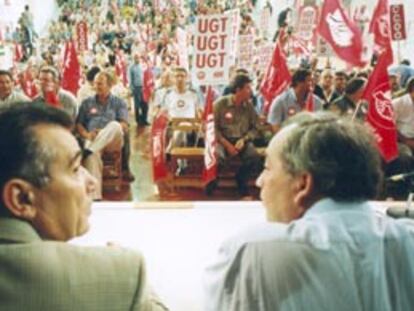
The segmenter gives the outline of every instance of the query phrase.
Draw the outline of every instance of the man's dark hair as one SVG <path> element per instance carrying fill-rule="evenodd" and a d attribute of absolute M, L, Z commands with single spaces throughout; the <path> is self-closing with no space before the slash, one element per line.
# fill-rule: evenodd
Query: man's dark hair
<path fill-rule="evenodd" d="M 383 176 L 381 168 L 381 160 L 376 145 L 374 136 L 366 125 L 339 118 L 331 113 L 308 113 L 304 115 L 300 114 L 291 118 L 290 122 L 291 130 L 283 147 L 280 152 L 282 162 L 287 172 L 293 176 L 305 172 L 310 173 L 314 180 L 315 195 L 332 198 L 337 201 L 350 202 L 369 200 L 375 198 L 379 192 Z"/>
<path fill-rule="evenodd" d="M 414 90 L 414 77 L 411 77 L 408 81 L 406 85 L 406 92 L 409 93 L 413 92 Z"/>
<path fill-rule="evenodd" d="M 403 59 L 400 64 L 410 66 L 411 63 L 410 62 L 408 59 Z"/>
<path fill-rule="evenodd" d="M 33 127 L 43 124 L 47 124 L 61 126 L 69 129 L 72 125 L 72 121 L 69 115 L 62 110 L 40 104 L 30 103 L 19 103 L 7 109 L 0 109 L 0 190 L 2 191 L 5 184 L 12 178 L 21 178 L 40 188 L 46 186 L 49 180 L 49 166 L 53 158 L 54 151 L 49 146 L 45 146 L 36 134 Z M 0 207 L 0 215 L 7 214 L 5 209 Z"/>
<path fill-rule="evenodd" d="M 96 75 L 100 72 L 100 68 L 96 66 L 92 66 L 94 67 L 91 67 L 88 71 L 86 75 L 87 81 L 92 82 L 93 82 Z"/>
<path fill-rule="evenodd" d="M 348 77 L 346 73 L 345 72 L 345 71 L 339 70 L 340 71 L 336 71 L 335 74 L 336 77 L 344 77 L 347 81 Z"/>
<path fill-rule="evenodd" d="M 251 78 L 248 75 L 244 74 L 237 74 L 233 79 L 230 84 L 230 87 L 233 93 L 237 92 L 237 90 L 242 88 L 247 84 L 252 82 Z"/>
<path fill-rule="evenodd" d="M 1 70 L 0 68 L 0 76 L 5 75 L 9 76 L 10 79 L 13 80 L 13 77 L 10 71 L 5 70 Z"/>
<path fill-rule="evenodd" d="M 364 78 L 351 78 L 353 79 L 349 80 L 345 88 L 345 94 L 350 95 L 354 94 L 355 93 L 359 90 L 364 87 L 367 80 Z"/>
<path fill-rule="evenodd" d="M 311 75 L 312 74 L 310 70 L 301 68 L 297 70 L 293 73 L 291 85 L 292 87 L 296 87 L 299 83 L 304 82 L 306 81 L 307 77 Z"/>

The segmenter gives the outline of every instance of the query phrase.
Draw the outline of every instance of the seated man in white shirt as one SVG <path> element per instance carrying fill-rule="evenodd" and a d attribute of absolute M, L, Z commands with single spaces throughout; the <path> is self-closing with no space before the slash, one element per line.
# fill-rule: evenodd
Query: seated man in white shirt
<path fill-rule="evenodd" d="M 346 120 L 339 120 L 330 114 L 325 113 L 299 117 L 275 135 L 268 146 L 265 167 L 257 183 L 269 223 L 260 224 L 228 240 L 221 246 L 218 260 L 206 272 L 205 310 L 223 311 L 306 310 L 333 310 L 337 311 L 360 310 L 411 310 L 414 273 L 414 264 L 412 257 L 414 250 L 414 224 L 411 220 L 393 219 L 373 209 L 368 200 L 375 198 L 382 181 L 381 163 L 373 135 L 364 125 Z"/>
<path fill-rule="evenodd" d="M 200 119 L 202 114 L 202 106 L 196 91 L 187 86 L 187 81 L 188 75 L 186 69 L 181 67 L 177 67 L 174 72 L 174 86 L 166 93 L 162 107 L 167 113 L 169 120 L 180 118 Z M 175 131 L 167 149 L 168 150 L 173 146 L 187 146 L 187 133 L 180 131 Z M 198 136 L 200 133 L 196 133 Z"/>

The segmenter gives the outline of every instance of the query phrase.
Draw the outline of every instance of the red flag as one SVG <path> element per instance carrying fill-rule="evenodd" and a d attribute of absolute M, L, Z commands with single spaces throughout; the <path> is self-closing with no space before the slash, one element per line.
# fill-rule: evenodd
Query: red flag
<path fill-rule="evenodd" d="M 288 68 L 286 63 L 286 59 L 279 42 L 278 42 L 275 47 L 271 62 L 263 79 L 260 90 L 262 94 L 266 101 L 264 109 L 266 113 L 269 109 L 270 105 L 275 97 L 284 91 L 289 85 L 291 81 L 291 76 Z"/>
<path fill-rule="evenodd" d="M 62 75 L 62 81 L 61 86 L 72 93 L 76 96 L 77 92 L 79 88 L 79 82 L 81 75 L 81 71 L 80 66 L 78 60 L 74 42 L 72 40 L 66 42 L 64 57 L 64 65 Z"/>
<path fill-rule="evenodd" d="M 19 81 L 21 88 L 25 94 L 26 95 L 30 98 L 34 98 L 38 95 L 38 91 L 36 87 L 32 76 L 28 67 L 28 69 L 21 73 L 19 77 Z"/>
<path fill-rule="evenodd" d="M 305 105 L 305 110 L 311 112 L 313 112 L 315 108 L 313 107 L 315 106 L 314 102 L 313 89 L 310 89 L 308 93 Z"/>
<path fill-rule="evenodd" d="M 391 91 L 387 69 L 389 56 L 385 53 L 382 53 L 374 70 L 368 81 L 366 88 L 365 87 L 363 98 L 367 100 L 369 104 L 366 118 L 366 122 L 371 125 L 374 130 L 380 152 L 385 160 L 388 162 L 394 159 L 398 156 L 396 124 L 395 125 L 393 108 L 391 102 Z"/>
<path fill-rule="evenodd" d="M 358 27 L 353 23 L 350 20 L 340 5 L 338 0 L 325 0 L 323 6 L 320 20 L 317 28 L 318 32 L 331 46 L 337 55 L 346 62 L 356 66 L 362 67 L 366 64 L 362 61 L 363 46 L 361 33 Z"/>
<path fill-rule="evenodd" d="M 23 57 L 23 54 L 22 45 L 18 43 L 14 43 L 15 48 L 14 51 L 14 61 L 16 62 L 20 62 Z"/>
<path fill-rule="evenodd" d="M 393 58 L 391 42 L 389 11 L 388 0 L 379 0 L 373 14 L 369 28 L 369 33 L 373 33 L 374 35 L 375 50 L 380 54 L 386 50 L 392 51 L 391 53 L 387 53 L 388 58 L 386 63 L 390 66 L 393 62 Z"/>
<path fill-rule="evenodd" d="M 154 120 L 152 127 L 152 145 L 151 143 L 152 151 L 152 156 L 153 178 L 154 182 L 159 181 L 167 176 L 168 171 L 167 170 L 165 153 L 166 145 L 166 131 L 168 122 L 168 118 L 166 113 L 160 113 Z"/>
<path fill-rule="evenodd" d="M 204 162 L 204 168 L 202 177 L 205 184 L 207 184 L 212 181 L 216 179 L 217 175 L 217 161 L 216 150 L 217 146 L 215 134 L 214 114 L 213 107 L 213 100 L 214 96 L 213 91 L 210 85 L 207 90 L 206 102 L 204 114 L 205 130 L 205 139 Z"/>
<path fill-rule="evenodd" d="M 116 75 L 122 79 L 122 82 L 124 86 L 126 86 L 128 82 L 127 81 L 127 70 L 125 60 L 123 55 L 119 49 L 115 54 L 115 69 Z"/>
<path fill-rule="evenodd" d="M 143 99 L 145 103 L 148 103 L 155 87 L 155 83 L 153 74 L 151 66 L 150 68 L 148 65 L 143 74 Z"/>
<path fill-rule="evenodd" d="M 57 108 L 61 108 L 62 107 L 57 95 L 56 92 L 52 91 L 48 91 L 46 92 L 45 92 L 44 96 L 46 103 L 53 107 Z"/>

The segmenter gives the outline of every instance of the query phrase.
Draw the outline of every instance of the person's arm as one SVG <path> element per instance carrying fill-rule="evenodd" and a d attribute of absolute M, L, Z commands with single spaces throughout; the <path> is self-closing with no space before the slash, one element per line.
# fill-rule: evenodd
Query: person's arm
<path fill-rule="evenodd" d="M 213 104 L 215 125 L 215 131 L 217 142 L 219 142 L 226 150 L 231 156 L 234 156 L 238 154 L 238 152 L 237 148 L 226 139 L 222 134 L 220 126 L 221 118 L 220 118 L 222 111 L 220 102 L 218 102 Z"/>
<path fill-rule="evenodd" d="M 282 104 L 280 98 L 276 98 L 272 103 L 269 110 L 267 117 L 267 121 L 271 126 L 273 134 L 275 134 L 280 130 L 281 126 L 281 124 L 284 118 L 283 113 L 283 109 Z"/>
<path fill-rule="evenodd" d="M 127 133 L 129 129 L 128 120 L 128 109 L 126 104 L 125 101 L 120 98 L 115 99 L 118 101 L 117 104 L 118 108 L 116 112 L 116 119 L 121 125 L 124 133 Z"/>

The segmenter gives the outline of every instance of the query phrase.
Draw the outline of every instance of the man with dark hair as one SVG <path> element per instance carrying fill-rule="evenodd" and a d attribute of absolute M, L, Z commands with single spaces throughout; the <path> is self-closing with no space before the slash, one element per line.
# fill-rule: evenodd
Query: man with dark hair
<path fill-rule="evenodd" d="M 0 70 L 0 108 L 5 108 L 17 103 L 29 101 L 29 98 L 23 94 L 18 92 L 14 90 L 14 84 L 12 74 L 8 71 L 4 70 Z"/>
<path fill-rule="evenodd" d="M 283 122 L 292 116 L 305 109 L 307 97 L 309 95 L 313 96 L 314 104 L 314 110 L 321 110 L 323 105 L 322 100 L 317 96 L 311 93 L 311 89 L 313 84 L 311 71 L 306 69 L 297 69 L 292 77 L 291 87 L 275 98 L 271 105 L 267 118 L 268 123 L 271 124 L 274 133 L 278 132 Z"/>
<path fill-rule="evenodd" d="M 235 157 L 239 157 L 242 163 L 236 175 L 236 180 L 239 193 L 244 199 L 250 199 L 247 182 L 252 173 L 260 167 L 260 158 L 253 144 L 253 140 L 255 139 L 257 134 L 258 116 L 252 104 L 249 100 L 252 92 L 251 87 L 251 79 L 246 75 L 242 74 L 235 76 L 230 85 L 233 90 L 233 94 L 221 97 L 214 104 L 214 114 L 216 137 L 218 144 L 218 152 L 221 164 L 222 166 L 226 160 L 230 160 Z M 212 182 L 207 186 L 206 191 L 209 196 L 214 188 L 215 182 Z"/>
<path fill-rule="evenodd" d="M 344 94 L 333 102 L 331 104 L 329 108 L 331 111 L 336 113 L 343 117 L 343 116 L 347 116 L 352 117 L 356 112 L 356 118 L 360 120 L 364 120 L 367 110 L 366 106 L 359 105 L 362 98 L 363 93 L 367 80 L 364 78 L 352 78 L 347 84 L 344 91 Z"/>
<path fill-rule="evenodd" d="M 361 123 L 341 120 L 329 113 L 302 116 L 280 130 L 268 145 L 265 168 L 256 183 L 261 189 L 261 197 L 269 223 L 258 225 L 229 239 L 221 246 L 219 260 L 207 270 L 206 285 L 205 310 L 223 311 L 324 310 L 346 311 L 351 310 L 411 310 L 414 272 L 412 257 L 414 249 L 414 222 L 407 220 L 395 220 L 375 210 L 367 201 L 375 198 L 382 181 L 381 162 L 373 134 Z"/>
<path fill-rule="evenodd" d="M 0 260 L 0 293 L 1 309 L 10 311 L 61 310 L 165 310 L 163 306 L 149 290 L 142 256 L 132 251 L 120 248 L 88 248 L 71 245 L 64 242 L 84 234 L 89 228 L 88 218 L 91 212 L 92 194 L 96 186 L 96 181 L 81 165 L 81 151 L 76 140 L 71 133 L 72 121 L 68 115 L 61 110 L 38 104 L 29 103 L 14 106 L 0 112 Z"/>
<path fill-rule="evenodd" d="M 80 103 L 87 98 L 95 95 L 94 82 L 96 75 L 100 72 L 100 68 L 96 66 L 93 66 L 87 71 L 85 83 L 81 86 L 77 94 L 77 98 Z"/>
<path fill-rule="evenodd" d="M 40 87 L 41 91 L 39 95 L 32 100 L 36 103 L 41 103 L 45 105 L 48 104 L 62 109 L 72 117 L 72 120 L 76 120 L 78 109 L 78 103 L 75 96 L 70 92 L 61 88 L 60 85 L 61 81 L 61 77 L 57 69 L 51 66 L 45 66 L 40 69 L 38 78 L 40 82 Z"/>
<path fill-rule="evenodd" d="M 120 98 L 112 95 L 111 91 L 114 81 L 113 75 L 106 71 L 101 71 L 96 75 L 95 80 L 96 96 L 89 97 L 82 102 L 76 124 L 76 128 L 81 138 L 85 140 L 84 147 L 84 165 L 98 181 L 98 185 L 95 197 L 96 201 L 102 199 L 102 183 L 103 165 L 101 155 L 104 150 L 112 152 L 117 151 L 121 151 L 125 143 L 129 129 L 128 120 L 128 111 L 126 103 Z M 127 178 L 132 181 L 133 175 Z M 123 166 L 128 169 L 127 165 L 128 161 Z M 128 170 L 126 174 L 130 175 Z M 129 149 L 127 154 L 129 156 Z"/>

